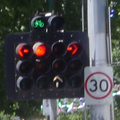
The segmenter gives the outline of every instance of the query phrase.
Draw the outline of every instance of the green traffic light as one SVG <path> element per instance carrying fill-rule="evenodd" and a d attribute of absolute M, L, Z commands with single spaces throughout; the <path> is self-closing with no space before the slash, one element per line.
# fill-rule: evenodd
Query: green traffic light
<path fill-rule="evenodd" d="M 35 20 L 33 24 L 34 29 L 35 28 L 40 28 L 38 27 L 42 28 L 46 25 L 45 24 L 42 20 Z"/>
<path fill-rule="evenodd" d="M 31 25 L 32 29 L 37 30 L 41 30 L 39 31 L 44 30 L 45 30 L 46 26 L 47 28 L 48 23 L 45 17 L 38 16 L 34 16 L 36 17 L 33 17 L 31 21 Z"/>

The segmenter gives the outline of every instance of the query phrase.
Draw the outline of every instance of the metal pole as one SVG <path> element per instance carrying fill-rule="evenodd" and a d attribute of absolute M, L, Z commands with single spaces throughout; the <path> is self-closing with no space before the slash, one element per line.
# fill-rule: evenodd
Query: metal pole
<path fill-rule="evenodd" d="M 106 46 L 107 46 L 106 42 L 107 38 L 106 33 L 106 6 L 107 1 L 105 0 L 88 0 L 88 30 L 88 34 L 90 42 L 90 66 L 107 66 L 107 53 Z M 113 120 L 110 113 L 110 105 L 91 105 L 90 107 L 90 111 L 91 119 L 89 120 Z"/>
<path fill-rule="evenodd" d="M 84 32 L 84 0 L 82 0 L 82 32 Z"/>
<path fill-rule="evenodd" d="M 51 12 L 52 10 L 52 0 L 47 0 L 47 12 Z"/>
<path fill-rule="evenodd" d="M 50 120 L 57 120 L 58 106 L 58 100 L 56 99 L 50 99 L 50 110 L 49 108 L 50 112 Z"/>

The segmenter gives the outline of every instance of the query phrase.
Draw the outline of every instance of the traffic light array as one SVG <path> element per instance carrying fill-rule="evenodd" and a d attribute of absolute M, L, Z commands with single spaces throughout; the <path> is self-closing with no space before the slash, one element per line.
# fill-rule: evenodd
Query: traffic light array
<path fill-rule="evenodd" d="M 36 33 L 37 28 L 30 33 L 11 34 L 6 37 L 5 41 L 5 45 L 6 79 L 6 85 L 7 95 L 9 99 L 14 100 L 36 100 L 48 98 L 50 99 L 55 98 L 66 98 L 83 97 L 84 95 L 84 68 L 89 65 L 89 47 L 88 38 L 86 34 L 82 32 L 77 31 L 63 32 L 58 32 L 57 30 L 52 32 L 52 24 L 54 26 L 54 22 L 47 26 L 49 27 L 51 31 L 47 32 L 43 31 L 43 29 L 41 33 L 38 29 Z M 42 27 L 43 26 L 44 26 L 42 19 L 37 16 L 37 20 L 41 20 L 40 21 L 35 23 L 35 27 L 40 23 Z M 36 16 L 31 20 L 32 22 L 31 23 L 36 20 Z M 57 17 L 57 22 L 58 20 L 60 25 L 58 18 L 60 17 Z M 47 28 L 46 25 L 44 29 Z M 57 23 L 55 26 L 58 26 Z M 49 16 L 52 17 L 54 16 Z M 59 30 L 61 29 L 60 27 Z"/>

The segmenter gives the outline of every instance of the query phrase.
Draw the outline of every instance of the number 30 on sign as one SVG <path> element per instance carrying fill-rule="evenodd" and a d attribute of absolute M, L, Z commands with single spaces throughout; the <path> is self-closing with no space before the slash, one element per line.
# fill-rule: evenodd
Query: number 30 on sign
<path fill-rule="evenodd" d="M 113 72 L 112 67 L 107 67 L 108 66 L 104 67 L 86 67 L 85 70 L 85 77 L 84 75 L 85 80 L 84 84 L 85 94 L 85 100 L 87 105 L 102 104 L 111 104 L 112 102 L 112 95 L 113 79 Z"/>

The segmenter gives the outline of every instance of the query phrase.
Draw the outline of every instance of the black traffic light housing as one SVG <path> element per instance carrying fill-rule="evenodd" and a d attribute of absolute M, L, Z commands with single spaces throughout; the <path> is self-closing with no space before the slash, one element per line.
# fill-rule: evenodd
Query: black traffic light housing
<path fill-rule="evenodd" d="M 83 97 L 84 95 L 84 68 L 89 65 L 89 43 L 87 35 L 85 33 L 77 31 L 73 31 L 69 32 L 46 32 L 30 34 L 29 33 L 13 34 L 8 35 L 6 39 L 5 40 L 5 52 L 6 74 L 6 85 L 7 95 L 9 99 L 18 101 L 21 100 L 32 100 L 59 98 L 68 98 Z"/>
<path fill-rule="evenodd" d="M 32 32 L 47 32 L 45 31 L 50 32 L 63 30 L 66 24 L 64 17 L 63 17 L 59 15 L 55 15 L 51 13 L 43 13 L 45 14 L 41 13 L 43 14 L 37 14 L 31 19 L 30 26 Z"/>

